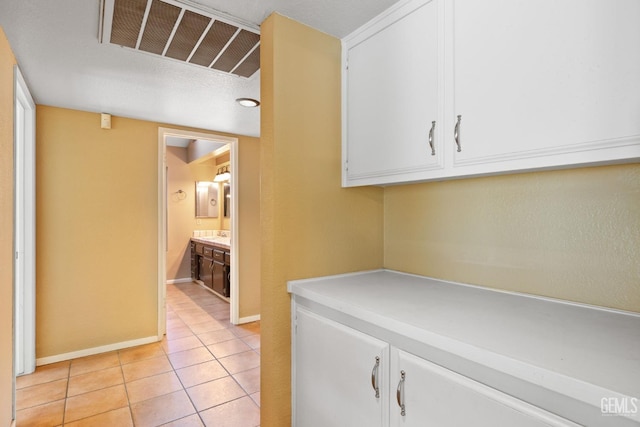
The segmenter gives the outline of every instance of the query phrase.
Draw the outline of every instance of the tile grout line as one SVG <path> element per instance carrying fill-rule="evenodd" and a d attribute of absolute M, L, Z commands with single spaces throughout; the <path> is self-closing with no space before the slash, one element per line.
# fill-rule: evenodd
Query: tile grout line
<path fill-rule="evenodd" d="M 169 352 L 168 354 L 163 345 L 161 347 L 171 366 L 174 373 L 181 385 L 183 390 L 190 402 L 195 411 L 195 413 L 198 417 L 202 424 L 205 425 L 204 421 L 200 415 L 200 413 L 187 390 L 187 388 L 178 374 L 178 373 L 169 356 Z M 194 414 L 191 414 L 169 422 L 173 422 L 190 416 Z M 166 340 L 166 333 L 165 338 Z"/>
<path fill-rule="evenodd" d="M 128 363 L 133 363 L 152 359 L 156 357 L 164 356 L 169 363 L 170 370 L 164 372 L 146 376 L 127 382 L 124 372 L 124 364 L 122 350 L 114 350 L 117 361 L 127 404 L 118 408 L 113 408 L 83 417 L 77 420 L 68 421 L 66 415 L 70 398 L 75 396 L 69 396 L 72 375 L 71 374 L 72 367 L 84 358 L 73 359 L 69 361 L 63 379 L 66 379 L 62 409 L 62 423 L 58 426 L 63 426 L 71 422 L 76 422 L 125 408 L 127 408 L 132 426 L 136 425 L 133 415 L 133 409 L 128 384 L 140 380 L 172 372 L 179 382 L 181 389 L 187 396 L 195 412 L 167 422 L 173 422 L 196 415 L 202 424 L 206 425 L 201 413 L 208 410 L 248 397 L 250 402 L 259 408 L 261 407 L 252 395 L 260 392 L 260 390 L 251 393 L 241 384 L 236 375 L 258 368 L 260 365 L 238 371 L 232 374 L 230 370 L 220 360 L 247 352 L 252 352 L 260 356 L 260 352 L 246 341 L 252 337 L 260 338 L 260 333 L 255 333 L 255 329 L 245 329 L 230 323 L 224 305 L 220 303 L 209 304 L 206 300 L 208 296 L 197 302 L 198 294 L 190 294 L 180 289 L 185 299 L 177 303 L 170 301 L 174 298 L 168 295 L 167 302 L 167 313 L 171 312 L 175 319 L 179 320 L 196 339 L 198 346 L 193 348 L 186 348 L 169 354 L 169 348 L 167 344 L 169 340 L 166 335 L 157 344 L 161 351 L 150 356 L 141 354 L 141 359 L 131 359 Z M 178 370 L 206 363 L 210 361 L 189 364 L 180 368 L 170 359 L 171 354 L 197 349 L 203 347 L 207 353 L 220 367 L 226 375 L 220 378 L 216 378 L 190 387 L 185 387 L 183 380 L 178 374 Z M 234 383 L 242 393 L 239 396 L 206 408 L 201 411 L 197 408 L 191 396 L 187 390 L 202 384 L 222 379 L 230 376 Z M 248 349 L 230 354 L 225 354 L 226 350 L 222 353 L 225 357 L 217 357 L 209 346 L 231 341 L 236 340 Z M 194 325 L 201 325 L 207 322 L 200 322 L 198 317 L 201 309 L 208 317 L 217 323 L 223 328 L 210 331 L 205 330 L 199 334 L 195 332 L 203 327 L 193 329 Z M 201 335 L 218 331 L 227 331 L 229 335 L 222 335 L 225 339 L 207 345 Z M 117 386 L 121 384 L 114 384 L 94 390 L 84 391 L 76 396 Z M 78 374 L 92 374 L 111 368 L 107 366 Z M 31 387 L 52 382 L 58 380 L 51 380 L 38 384 L 32 384 Z M 183 316 L 191 312 L 195 312 L 195 316 Z M 176 305 L 182 305 L 181 309 L 175 311 Z M 158 397 L 173 393 L 169 392 L 154 397 Z M 214 309 L 209 311 L 202 307 L 209 307 Z M 215 310 L 216 306 L 221 306 L 219 310 Z M 255 339 L 251 338 L 252 343 L 256 343 Z M 152 399 L 148 398 L 139 402 Z M 193 320 L 187 321 L 188 317 Z M 210 296 L 216 298 L 214 294 Z"/>
<path fill-rule="evenodd" d="M 178 317 L 187 327 L 193 334 L 196 338 L 209 353 L 213 358 L 214 361 L 218 362 L 228 375 L 231 376 L 231 375 L 225 367 L 220 363 L 218 359 L 211 351 L 198 335 L 194 332 L 189 323 L 182 318 L 179 313 L 174 310 L 173 311 Z M 182 386 L 184 391 L 192 405 L 195 411 L 195 413 L 198 417 L 202 424 L 206 426 L 205 422 L 202 418 L 200 411 L 196 406 L 191 396 L 187 390 L 190 387 L 186 387 L 182 380 L 178 374 L 170 359 L 169 360 L 170 364 L 174 370 L 175 374 Z M 163 350 L 169 359 L 169 355 L 163 347 Z M 190 296 L 189 298 L 192 302 L 193 301 Z M 208 362 L 203 362 L 199 364 L 207 363 Z M 194 366 L 199 365 L 197 364 L 189 366 Z M 212 408 L 206 408 L 207 410 Z M 167 303 L 170 305 L 172 303 Z M 195 385 L 191 387 L 195 387 Z M 223 404 L 228 402 L 224 402 Z"/>
<path fill-rule="evenodd" d="M 203 411 L 211 409 L 240 399 L 246 397 L 250 399 L 252 403 L 259 407 L 254 400 L 243 386 L 239 382 L 233 374 L 221 363 L 219 358 L 213 354 L 211 350 L 202 340 L 199 335 L 193 330 L 188 322 L 182 318 L 179 313 L 174 310 L 174 312 L 182 322 L 186 324 L 189 329 L 198 340 L 211 355 L 220 365 L 234 382 L 244 393 L 244 395 L 205 409 Z M 196 413 L 204 425 L 206 425 L 200 414 L 201 412 L 196 406 L 187 390 L 187 389 L 176 371 L 176 376 L 177 376 L 185 391 L 196 411 Z M 238 339 L 251 349 L 248 351 L 252 351 L 257 352 L 232 330 L 230 330 L 231 334 L 235 337 L 230 340 L 221 341 L 223 342 L 230 341 L 234 339 Z M 255 368 L 249 368 L 249 369 L 235 373 L 245 372 Z M 208 313 L 217 321 L 218 321 L 213 314 Z M 233 354 L 226 356 L 227 357 L 232 356 Z M 199 364 L 207 363 L 208 362 L 203 362 Z M 189 295 L 189 299 L 193 300 Z M 192 386 L 193 388 L 199 384 Z M 228 330 L 230 328 L 223 328 Z M 223 377 L 218 379 L 225 378 Z M 167 304 L 171 305 L 170 303 Z M 239 354 L 241 353 L 234 353 Z M 168 358 L 168 352 L 167 355 Z"/>
<path fill-rule="evenodd" d="M 125 394 L 127 399 L 127 406 L 129 411 L 129 415 L 131 420 L 132 426 L 136 427 L 135 426 L 135 421 L 133 416 L 133 412 L 131 406 L 131 402 L 129 396 L 129 391 L 127 386 L 127 382 L 125 376 L 123 368 L 123 364 L 121 359 L 120 356 L 120 351 L 118 351 L 117 355 L 119 364 L 120 372 L 122 376 L 123 384 L 125 390 Z"/>
<path fill-rule="evenodd" d="M 73 362 L 72 359 L 69 363 L 67 374 L 67 385 L 66 385 L 64 401 L 62 417 L 61 426 L 65 425 L 66 412 L 68 399 L 68 394 L 71 376 L 71 366 Z"/>

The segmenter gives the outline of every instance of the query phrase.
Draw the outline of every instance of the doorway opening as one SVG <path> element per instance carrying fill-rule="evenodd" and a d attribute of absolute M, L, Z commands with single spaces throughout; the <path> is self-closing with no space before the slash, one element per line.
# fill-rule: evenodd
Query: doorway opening
<path fill-rule="evenodd" d="M 158 217 L 158 337 L 160 340 L 166 331 L 166 295 L 168 238 L 170 222 L 168 215 L 168 203 L 169 199 L 168 186 L 167 143 L 171 138 L 205 141 L 224 144 L 229 147 L 230 181 L 230 244 L 231 248 L 230 273 L 230 288 L 231 292 L 230 305 L 230 323 L 239 324 L 239 280 L 238 276 L 239 260 L 239 246 L 238 231 L 239 227 L 238 202 L 238 138 L 206 133 L 187 131 L 179 129 L 159 128 L 158 133 L 158 198 L 159 202 Z M 189 191 L 195 191 L 195 181 L 194 186 Z M 195 218 L 195 201 L 193 213 Z M 211 176 L 211 181 L 215 177 Z"/>
<path fill-rule="evenodd" d="M 14 201 L 15 208 L 14 229 L 14 371 L 16 376 L 33 373 L 36 365 L 35 344 L 35 154 L 35 104 L 18 66 L 14 69 L 15 93 L 14 154 L 14 180 L 15 184 Z"/>

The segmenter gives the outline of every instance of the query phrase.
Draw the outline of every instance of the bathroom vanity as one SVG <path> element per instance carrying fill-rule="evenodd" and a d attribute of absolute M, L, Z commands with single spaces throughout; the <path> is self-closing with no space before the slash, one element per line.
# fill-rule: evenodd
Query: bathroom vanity
<path fill-rule="evenodd" d="M 231 296 L 230 287 L 230 256 L 231 252 L 228 238 L 224 239 L 218 238 L 204 238 L 192 237 L 190 245 L 191 249 L 191 278 L 202 283 L 206 287 L 223 298 L 227 299 Z"/>

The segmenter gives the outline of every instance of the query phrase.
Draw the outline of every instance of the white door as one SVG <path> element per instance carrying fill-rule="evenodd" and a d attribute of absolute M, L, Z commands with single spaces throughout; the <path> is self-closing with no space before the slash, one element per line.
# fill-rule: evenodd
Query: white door
<path fill-rule="evenodd" d="M 294 330 L 294 427 L 342 427 L 365 426 L 369 427 L 386 426 L 385 416 L 388 406 L 387 386 L 382 386 L 388 382 L 388 344 L 355 330 L 312 313 L 302 308 L 295 310 L 296 319 Z M 379 392 L 377 398 L 374 384 L 378 386 Z"/>
<path fill-rule="evenodd" d="M 411 354 L 398 350 L 394 355 L 391 371 L 392 385 L 391 426 L 416 427 L 432 426 L 445 427 L 473 426 L 480 427 L 512 426 L 525 427 L 577 427 L 577 425 L 498 391 Z M 404 415 L 401 411 L 404 404 Z"/>
<path fill-rule="evenodd" d="M 439 123 L 439 78 L 440 66 L 438 0 L 425 1 L 415 1 L 393 14 L 361 36 L 349 42 L 353 45 L 348 48 L 347 92 L 346 101 L 347 179 L 354 184 L 383 183 L 401 179 L 399 175 L 420 173 L 442 167 L 443 157 L 440 142 L 443 128 Z"/>
<path fill-rule="evenodd" d="M 15 122 L 14 126 L 15 174 L 15 223 L 14 237 L 15 262 L 14 266 L 15 322 L 15 375 L 32 373 L 35 369 L 35 105 L 18 67 L 15 67 Z"/>
<path fill-rule="evenodd" d="M 454 166 L 472 166 L 480 163 L 491 164 L 490 171 L 521 169 L 608 160 L 608 156 L 618 150 L 633 150 L 640 156 L 640 24 L 640 2 L 633 0 L 608 1 L 604 0 L 548 0 L 536 1 L 514 0 L 455 0 L 453 8 L 453 44 L 454 92 L 453 121 L 461 114 L 460 131 L 461 152 L 456 152 Z M 447 135 L 453 135 L 453 127 Z"/>

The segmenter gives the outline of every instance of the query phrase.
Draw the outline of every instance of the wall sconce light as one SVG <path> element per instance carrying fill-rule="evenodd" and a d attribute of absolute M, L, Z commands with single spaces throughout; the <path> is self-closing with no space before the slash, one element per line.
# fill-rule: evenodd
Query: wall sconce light
<path fill-rule="evenodd" d="M 229 181 L 231 175 L 229 171 L 229 166 L 223 166 L 225 167 L 218 168 L 217 173 L 214 179 L 214 182 L 218 182 Z"/>

